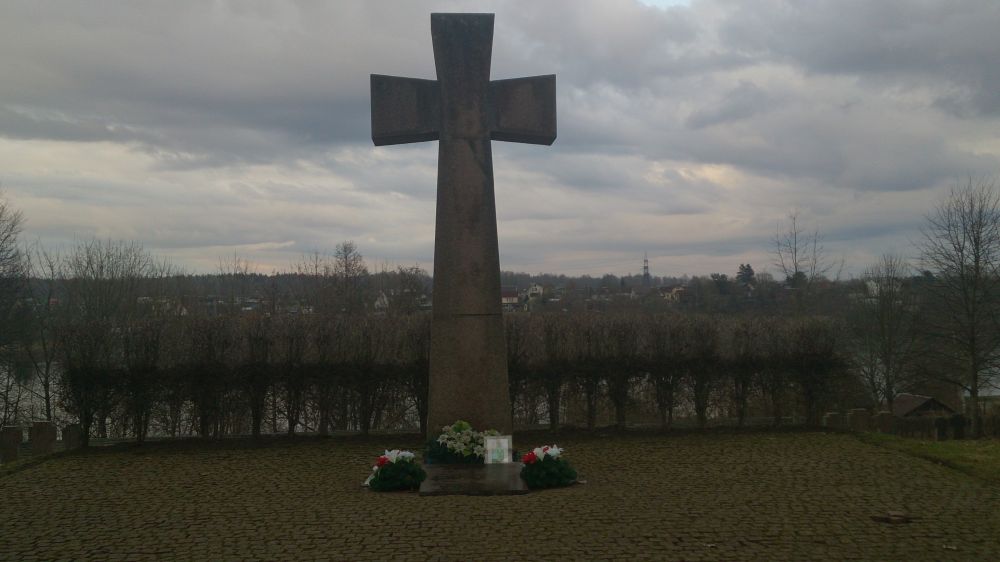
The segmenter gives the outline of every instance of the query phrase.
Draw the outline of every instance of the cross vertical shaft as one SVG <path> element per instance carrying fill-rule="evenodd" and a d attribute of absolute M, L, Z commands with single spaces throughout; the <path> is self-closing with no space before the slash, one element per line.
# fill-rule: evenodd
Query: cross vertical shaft
<path fill-rule="evenodd" d="M 430 364 L 428 431 L 432 435 L 440 432 L 442 426 L 463 418 L 479 429 L 494 428 L 507 435 L 512 429 L 504 330 L 500 298 L 499 259 L 491 149 L 487 105 L 493 22 L 493 16 L 455 19 L 436 14 L 430 18 L 437 76 L 441 87 L 441 126 L 439 148 L 434 265 L 433 309 Z"/>
<path fill-rule="evenodd" d="M 441 427 L 462 418 L 479 429 L 496 429 L 508 434 L 512 429 L 503 320 L 500 297 L 500 274 L 491 148 L 491 139 L 551 145 L 555 138 L 555 76 L 489 81 L 493 28 L 493 14 L 431 14 L 431 23 L 437 81 L 372 75 L 372 137 L 376 145 L 439 140 L 439 149 L 435 238 L 433 307 L 427 424 L 429 437 L 439 434 Z"/>

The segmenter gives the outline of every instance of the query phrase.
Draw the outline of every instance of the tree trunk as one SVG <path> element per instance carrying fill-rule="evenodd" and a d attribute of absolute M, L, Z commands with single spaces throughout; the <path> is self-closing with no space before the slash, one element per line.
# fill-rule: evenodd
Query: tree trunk
<path fill-rule="evenodd" d="M 735 383 L 734 392 L 737 404 L 737 409 L 738 427 L 744 427 L 746 419 L 748 406 L 747 406 L 750 389 L 750 383 L 752 375 L 748 375 L 744 377 L 742 373 L 736 372 L 735 379 Z"/>
<path fill-rule="evenodd" d="M 176 437 L 180 429 L 181 417 L 181 403 L 173 399 L 169 407 L 169 422 L 170 426 L 169 431 L 171 437 Z"/>
<path fill-rule="evenodd" d="M 46 421 L 52 421 L 51 390 L 50 374 L 47 367 L 46 372 L 42 382 L 43 390 L 43 396 L 45 408 Z"/>
<path fill-rule="evenodd" d="M 783 413 L 781 404 L 782 398 L 780 389 L 773 388 L 771 392 L 773 423 L 774 427 L 780 427 L 782 424 Z"/>
<path fill-rule="evenodd" d="M 550 381 L 547 385 L 547 404 L 549 420 L 549 426 L 550 430 L 557 430 L 560 424 L 561 385 L 559 381 L 554 382 Z"/>
<path fill-rule="evenodd" d="M 421 435 L 426 436 L 428 431 L 428 422 L 427 418 L 428 412 L 428 403 L 426 398 L 422 399 L 423 400 L 417 399 L 417 406 Z"/>
<path fill-rule="evenodd" d="M 81 447 L 85 448 L 89 447 L 90 435 L 92 423 L 89 416 L 81 416 L 80 420 L 81 430 Z"/>
<path fill-rule="evenodd" d="M 277 394 L 276 390 L 271 392 L 271 434 L 277 434 L 278 432 L 277 422 L 278 416 L 277 409 Z"/>
<path fill-rule="evenodd" d="M 598 384 L 594 378 L 589 376 L 585 381 L 584 386 L 586 405 L 586 421 L 588 430 L 593 430 L 596 425 L 597 410 L 598 390 Z"/>
<path fill-rule="evenodd" d="M 654 378 L 657 406 L 660 414 L 661 428 L 665 430 L 670 429 L 673 419 L 674 395 L 674 381 L 671 374 L 662 374 L 654 376 Z"/>
<path fill-rule="evenodd" d="M 703 382 L 699 381 L 694 385 L 693 394 L 694 405 L 699 429 L 704 429 L 707 425 L 707 412 L 709 393 L 708 387 Z"/>
<path fill-rule="evenodd" d="M 613 372 L 609 380 L 609 390 L 615 411 L 615 425 L 617 429 L 625 429 L 627 424 L 626 419 L 626 413 L 628 401 L 628 393 L 630 378 L 626 372 Z"/>
<path fill-rule="evenodd" d="M 319 416 L 318 432 L 320 436 L 329 436 L 329 409 L 324 396 L 320 401 L 318 414 Z"/>
<path fill-rule="evenodd" d="M 98 421 L 97 428 L 98 438 L 106 439 L 108 435 L 107 430 L 107 419 L 106 415 L 103 411 L 98 414 Z"/>
<path fill-rule="evenodd" d="M 251 428 L 252 436 L 255 440 L 259 440 L 261 437 L 261 429 L 263 413 L 263 403 L 254 398 L 254 402 L 251 407 Z"/>
<path fill-rule="evenodd" d="M 969 393 L 969 407 L 972 425 L 971 428 L 972 436 L 977 439 L 981 438 L 983 434 L 982 419 L 979 404 L 978 372 L 972 375 Z"/>

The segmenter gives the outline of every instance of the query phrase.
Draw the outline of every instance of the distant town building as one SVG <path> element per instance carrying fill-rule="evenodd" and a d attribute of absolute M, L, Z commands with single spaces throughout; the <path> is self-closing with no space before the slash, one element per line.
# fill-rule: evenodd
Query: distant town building
<path fill-rule="evenodd" d="M 692 298 L 687 288 L 682 285 L 669 285 L 667 286 L 663 286 L 658 289 L 659 294 L 668 302 L 673 303 L 689 302 Z"/>
<path fill-rule="evenodd" d="M 501 305 L 506 310 L 512 310 L 518 306 L 520 302 L 519 294 L 516 287 L 506 286 L 501 288 Z"/>
<path fill-rule="evenodd" d="M 384 292 L 380 291 L 378 296 L 375 300 L 374 305 L 374 309 L 376 313 L 384 313 L 388 310 L 389 306 L 389 300 Z"/>

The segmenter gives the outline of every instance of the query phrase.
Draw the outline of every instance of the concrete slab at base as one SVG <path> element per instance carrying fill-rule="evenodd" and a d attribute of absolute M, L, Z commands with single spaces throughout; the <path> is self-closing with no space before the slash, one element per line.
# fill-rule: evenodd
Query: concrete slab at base
<path fill-rule="evenodd" d="M 462 495 L 479 495 L 483 496 L 527 494 L 529 490 L 520 475 L 522 463 L 505 463 L 502 464 L 466 465 L 460 464 L 424 465 L 427 477 L 420 486 L 419 492 L 421 496 Z"/>

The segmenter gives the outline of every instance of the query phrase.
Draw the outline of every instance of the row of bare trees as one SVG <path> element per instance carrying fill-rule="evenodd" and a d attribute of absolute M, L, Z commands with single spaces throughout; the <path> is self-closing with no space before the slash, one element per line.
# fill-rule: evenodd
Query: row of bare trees
<path fill-rule="evenodd" d="M 409 428 L 426 413 L 427 349 L 429 326 L 425 315 L 393 318 L 333 316 L 269 316 L 254 314 L 241 316 L 193 317 L 166 317 L 136 320 L 124 323 L 89 322 L 69 324 L 58 328 L 63 364 L 58 385 L 62 406 L 91 434 L 100 437 L 129 435 L 141 442 L 148 434 L 214 436 L 305 431 L 326 434 L 337 428 L 367 432 L 373 428 Z"/>
<path fill-rule="evenodd" d="M 806 423 L 818 424 L 822 412 L 839 398 L 848 383 L 847 360 L 841 354 L 839 321 L 818 317 L 797 318 L 682 314 L 626 315 L 551 315 L 508 316 L 508 356 L 513 404 L 528 389 L 533 388 L 544 395 L 549 424 L 559 426 L 560 405 L 564 397 L 577 398 L 584 406 L 584 425 L 594 428 L 602 398 L 610 404 L 615 425 L 625 426 L 628 414 L 642 398 L 652 401 L 663 427 L 670 427 L 678 408 L 693 411 L 699 426 L 707 425 L 712 408 L 718 413 L 731 412 L 740 426 L 746 420 L 751 401 L 766 405 L 778 425 L 794 404 L 801 404 Z M 651 389 L 647 397 L 640 392 L 640 388 Z"/>
<path fill-rule="evenodd" d="M 113 323 L 98 319 L 61 325 L 57 330 L 62 366 L 56 385 L 61 406 L 93 436 L 144 439 L 149 435 L 198 435 L 209 437 L 238 434 L 314 432 L 327 435 L 332 429 L 354 430 L 426 428 L 429 327 L 428 314 L 401 316 L 268 316 L 257 314 L 227 317 L 160 317 Z M 510 390 L 518 422 L 529 423 L 544 419 L 554 428 L 566 423 L 595 427 L 604 404 L 609 404 L 614 424 L 624 427 L 635 410 L 655 409 L 663 426 L 670 427 L 678 410 L 691 411 L 701 427 L 713 417 L 732 415 L 742 425 L 751 403 L 766 404 L 776 424 L 798 407 L 807 423 L 818 423 L 821 412 L 838 400 L 849 377 L 839 350 L 840 327 L 836 321 L 816 317 L 796 319 L 683 315 L 512 314 L 507 317 Z M 580 419 L 564 419 L 570 402 L 583 405 Z"/>

